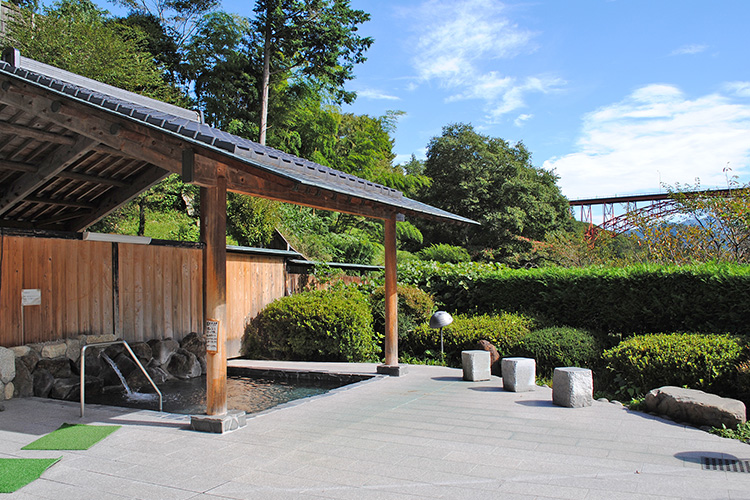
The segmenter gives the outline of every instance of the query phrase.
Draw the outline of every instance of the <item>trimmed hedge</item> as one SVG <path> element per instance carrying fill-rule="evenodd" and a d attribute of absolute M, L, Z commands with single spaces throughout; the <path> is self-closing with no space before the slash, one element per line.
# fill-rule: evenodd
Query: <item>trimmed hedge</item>
<path fill-rule="evenodd" d="M 415 285 L 430 293 L 449 311 L 486 313 L 513 311 L 544 319 L 549 325 L 565 325 L 602 332 L 637 333 L 676 331 L 746 333 L 748 329 L 747 314 L 750 308 L 750 267 L 730 264 L 710 264 L 682 267 L 646 265 L 621 268 L 546 268 L 523 270 L 509 269 L 499 265 L 485 265 L 477 263 L 443 264 L 432 262 L 410 262 L 399 268 L 400 281 Z"/>
<path fill-rule="evenodd" d="M 529 334 L 533 324 L 532 320 L 521 315 L 508 313 L 503 313 L 499 315 L 481 315 L 475 316 L 455 315 L 451 324 L 443 328 L 444 351 L 446 363 L 450 366 L 461 366 L 461 351 L 476 349 L 478 340 L 487 340 L 496 347 L 501 357 L 507 355 L 510 351 L 511 346 L 516 345 L 519 339 Z M 422 324 L 401 339 L 399 347 L 404 353 L 418 358 L 431 357 L 438 359 L 440 355 L 440 334 L 439 329 L 430 328 L 428 324 Z"/>
<path fill-rule="evenodd" d="M 555 368 L 574 366 L 596 369 L 600 363 L 602 348 L 597 338 L 592 334 L 585 330 L 563 327 L 555 327 L 536 330 L 521 338 L 516 345 L 511 348 L 513 355 L 532 358 L 536 360 L 537 373 L 544 377 L 552 377 Z"/>
<path fill-rule="evenodd" d="M 408 331 L 412 330 L 422 323 L 429 321 L 435 306 L 434 301 L 429 294 L 414 286 L 398 284 L 397 288 L 398 300 L 398 327 L 399 337 L 403 337 Z M 370 298 L 373 314 L 375 332 L 384 333 L 385 329 L 385 287 L 381 286 L 372 291 Z"/>
<path fill-rule="evenodd" d="M 373 321 L 369 301 L 360 291 L 353 287 L 338 286 L 327 289 L 301 293 L 276 300 L 264 309 L 248 326 L 243 341 L 242 356 L 253 358 L 316 361 L 341 361 L 354 362 L 377 361 L 380 350 L 378 343 L 379 337 L 374 333 L 372 325 Z"/>
<path fill-rule="evenodd" d="M 735 376 L 742 354 L 742 346 L 736 338 L 726 335 L 676 334 L 665 334 L 639 335 L 623 341 L 615 347 L 604 352 L 603 357 L 610 371 L 619 375 L 621 380 L 638 392 L 644 394 L 652 389 L 667 385 L 705 390 L 725 395 L 731 391 L 731 382 Z"/>

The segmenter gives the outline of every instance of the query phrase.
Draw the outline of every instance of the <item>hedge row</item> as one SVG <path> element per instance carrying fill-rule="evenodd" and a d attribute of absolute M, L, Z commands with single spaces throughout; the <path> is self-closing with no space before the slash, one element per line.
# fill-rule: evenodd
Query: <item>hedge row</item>
<path fill-rule="evenodd" d="M 485 265 L 476 263 L 446 264 L 431 262 L 409 262 L 399 268 L 400 281 L 415 285 L 432 294 L 437 302 L 450 311 L 469 313 L 518 312 L 539 318 L 551 325 L 564 325 L 604 332 L 616 332 L 624 334 L 675 331 L 745 333 L 749 330 L 747 316 L 750 309 L 750 267 L 729 264 L 674 267 L 646 265 L 621 268 L 546 268 L 523 270 L 508 269 L 498 265 Z"/>

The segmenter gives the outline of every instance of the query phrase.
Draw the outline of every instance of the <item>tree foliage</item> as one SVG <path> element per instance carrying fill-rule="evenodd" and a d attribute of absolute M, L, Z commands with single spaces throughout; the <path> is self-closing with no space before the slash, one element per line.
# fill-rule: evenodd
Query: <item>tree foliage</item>
<path fill-rule="evenodd" d="M 429 144 L 423 172 L 432 179 L 432 185 L 422 196 L 423 201 L 479 222 L 481 226 L 432 227 L 428 240 L 472 247 L 476 250 L 484 248 L 491 249 L 488 255 L 491 259 L 502 260 L 523 248 L 530 247 L 530 240 L 542 240 L 548 232 L 565 224 L 569 219 L 567 202 L 556 184 L 557 177 L 551 172 L 531 166 L 531 153 L 520 143 L 512 146 L 502 139 L 485 136 L 476 132 L 470 124 L 455 124 L 444 127 L 442 136 L 434 137 Z"/>
<path fill-rule="evenodd" d="M 676 214 L 672 214 L 670 219 L 660 216 L 644 216 L 636 212 L 629 216 L 632 223 L 639 229 L 632 237 L 637 238 L 645 250 L 645 258 L 652 262 L 682 264 L 706 262 L 712 261 L 746 263 L 750 262 L 750 184 L 740 185 L 735 178 L 729 180 L 727 195 L 702 191 L 699 182 L 694 185 L 678 185 L 668 188 Z"/>
<path fill-rule="evenodd" d="M 24 56 L 121 88 L 170 103 L 181 104 L 185 102 L 185 97 L 178 89 L 164 81 L 161 70 L 157 67 L 152 56 L 147 50 L 147 36 L 139 29 L 116 23 L 108 23 L 105 11 L 99 9 L 89 0 L 61 0 L 49 6 L 43 7 L 40 16 L 28 10 L 23 10 L 9 22 L 9 30 L 3 42 L 3 46 L 13 46 L 19 49 Z"/>
<path fill-rule="evenodd" d="M 369 19 L 369 14 L 351 8 L 349 0 L 256 0 L 254 9 L 255 17 L 251 22 L 255 36 L 253 40 L 260 53 L 263 64 L 260 82 L 260 107 L 259 142 L 265 145 L 266 137 L 269 91 L 275 79 L 285 80 L 293 77 L 314 81 L 338 103 L 354 101 L 354 94 L 344 89 L 344 84 L 353 77 L 353 65 L 365 61 L 364 54 L 371 44 L 373 39 L 357 35 L 358 26 Z"/>

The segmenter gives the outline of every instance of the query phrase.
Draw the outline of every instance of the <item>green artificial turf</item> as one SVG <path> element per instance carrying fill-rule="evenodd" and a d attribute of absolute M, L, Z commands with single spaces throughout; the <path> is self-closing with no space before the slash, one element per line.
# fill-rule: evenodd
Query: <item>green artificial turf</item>
<path fill-rule="evenodd" d="M 86 450 L 96 443 L 110 434 L 120 428 L 120 426 L 98 426 L 78 424 L 70 424 L 64 423 L 60 428 L 44 436 L 22 448 L 24 450 Z"/>
<path fill-rule="evenodd" d="M 35 480 L 48 468 L 61 459 L 59 458 L 37 459 L 5 458 L 0 458 L 0 493 L 11 493 L 28 484 Z"/>

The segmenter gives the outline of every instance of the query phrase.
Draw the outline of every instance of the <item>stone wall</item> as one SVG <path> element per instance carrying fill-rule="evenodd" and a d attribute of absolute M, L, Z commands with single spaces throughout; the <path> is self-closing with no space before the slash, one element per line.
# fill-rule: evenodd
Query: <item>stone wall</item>
<path fill-rule="evenodd" d="M 112 335 L 83 335 L 76 338 L 9 348 L 0 347 L 0 401 L 16 397 L 46 397 L 78 402 L 80 391 L 81 348 L 87 345 L 118 340 Z M 204 336 L 192 332 L 180 342 L 170 339 L 134 343 L 130 346 L 157 386 L 172 378 L 186 379 L 206 374 L 206 345 Z M 105 357 L 111 358 L 132 390 L 152 391 L 149 383 L 122 344 L 87 348 L 84 356 L 86 393 L 94 395 L 103 391 L 123 390 L 123 385 L 116 373 Z"/>

